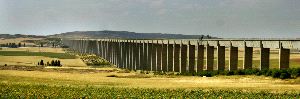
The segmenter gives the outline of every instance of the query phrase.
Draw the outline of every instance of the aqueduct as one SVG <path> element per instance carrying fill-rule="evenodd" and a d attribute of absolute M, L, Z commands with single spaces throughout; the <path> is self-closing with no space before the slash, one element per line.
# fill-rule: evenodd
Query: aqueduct
<path fill-rule="evenodd" d="M 123 68 L 133 70 L 159 71 L 170 72 L 198 72 L 204 70 L 226 70 L 249 69 L 253 69 L 253 48 L 259 48 L 259 58 L 260 62 L 259 69 L 270 69 L 270 48 L 278 49 L 279 53 L 278 58 L 279 69 L 284 69 L 289 68 L 290 54 L 292 52 L 298 52 L 298 49 L 300 49 L 300 40 L 231 40 L 221 39 L 197 40 L 132 40 L 110 39 L 79 39 L 75 40 L 63 39 L 63 43 L 68 46 L 73 50 L 77 51 L 81 53 L 92 53 L 104 58 L 119 68 Z M 238 58 L 239 49 L 243 49 L 243 64 L 242 68 L 238 68 Z M 226 47 L 229 51 L 228 56 L 229 63 L 226 68 L 226 59 L 225 55 Z M 212 66 L 216 63 L 216 67 Z"/>

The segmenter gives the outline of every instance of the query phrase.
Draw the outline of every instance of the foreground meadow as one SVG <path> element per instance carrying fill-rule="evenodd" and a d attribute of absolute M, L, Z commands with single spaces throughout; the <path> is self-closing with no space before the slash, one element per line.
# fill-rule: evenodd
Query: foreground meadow
<path fill-rule="evenodd" d="M 43 48 L 31 47 L 25 48 L 5 48 L 0 51 L 0 98 L 286 98 L 300 98 L 300 78 L 282 80 L 270 77 L 250 75 L 237 75 L 227 76 L 219 75 L 212 77 L 191 76 L 173 75 L 156 75 L 152 72 L 138 71 L 133 71 L 115 68 L 112 66 L 97 66 L 87 66 L 96 64 L 92 63 L 87 63 L 92 56 L 86 56 L 83 58 L 75 54 L 66 53 L 64 49 L 58 48 L 53 48 L 45 47 Z M 55 59 L 60 59 L 63 65 L 62 67 L 42 66 L 37 66 L 37 62 L 42 59 L 48 61 Z M 299 58 L 299 54 L 292 54 L 291 58 L 295 60 Z M 292 67 L 298 67 L 298 61 L 292 61 Z M 275 57 L 271 57 L 271 62 L 277 64 Z M 256 52 L 254 60 L 258 57 Z M 254 61 L 255 66 L 255 68 L 258 62 Z M 3 65 L 7 63 L 7 67 Z"/>
<path fill-rule="evenodd" d="M 171 98 L 194 98 L 198 97 L 209 98 L 217 98 L 221 97 L 228 98 L 284 98 L 300 98 L 300 78 L 284 80 L 261 76 L 226 76 L 206 77 L 163 75 L 144 74 L 136 72 L 131 72 L 114 68 L 76 68 L 78 69 L 70 68 L 54 68 L 32 67 L 24 66 L 26 67 L 14 66 L 1 66 L 0 75 L 0 98 L 25 98 L 29 97 L 42 98 L 76 98 L 80 97 L 93 98 L 100 98 L 104 97 L 111 98 L 160 98 L 164 97 Z"/>

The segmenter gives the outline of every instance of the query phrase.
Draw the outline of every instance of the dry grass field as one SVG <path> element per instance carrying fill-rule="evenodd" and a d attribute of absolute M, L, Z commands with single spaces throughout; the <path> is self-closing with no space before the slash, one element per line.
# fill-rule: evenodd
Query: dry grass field
<path fill-rule="evenodd" d="M 1 70 L 0 75 L 0 83 L 35 84 L 45 84 L 53 86 L 57 85 L 62 86 L 86 86 L 86 85 L 98 87 L 104 87 L 102 86 L 111 87 L 139 88 L 140 88 L 177 89 L 195 89 L 199 88 L 206 89 L 233 89 L 251 91 L 269 91 L 274 93 L 289 92 L 300 92 L 300 79 L 294 79 L 284 80 L 276 79 L 268 77 L 260 76 L 227 76 L 205 77 L 183 76 L 161 76 L 150 74 L 141 74 L 132 72 L 128 73 L 121 72 L 120 70 L 111 68 L 106 70 L 94 70 L 96 69 L 82 71 L 81 69 L 53 69 L 48 68 L 43 70 L 32 70 L 28 71 L 20 70 Z"/>
<path fill-rule="evenodd" d="M 36 56 L 32 55 L 31 56 L 27 56 L 19 55 L 21 56 L 16 55 L 10 56 L 1 56 L 0 54 L 0 65 L 5 65 L 3 64 L 12 65 L 16 65 L 33 66 L 37 66 L 37 64 L 40 60 L 44 60 L 44 62 L 51 62 L 51 60 L 60 60 L 64 68 L 65 67 L 85 67 L 86 65 L 81 59 L 77 57 L 78 58 L 66 59 L 61 59 L 53 57 L 40 56 Z M 0 51 L 24 51 L 24 53 L 29 52 L 43 52 L 58 53 L 64 55 L 65 52 L 64 52 L 62 48 L 58 48 L 42 47 L 41 48 L 37 47 L 22 47 L 20 48 L 4 48 L 1 50 Z"/>
<path fill-rule="evenodd" d="M 110 67 L 100 68 L 96 68 L 88 66 L 77 56 L 74 58 L 70 57 L 66 57 L 67 53 L 62 48 L 38 47 L 23 47 L 19 48 L 2 48 L 0 51 L 4 52 L 0 58 L 0 89 L 0 99 L 2 95 L 7 96 L 12 95 L 13 98 L 16 95 L 23 97 L 37 97 L 36 94 L 41 94 L 41 96 L 48 95 L 46 96 L 57 97 L 56 94 L 70 95 L 68 91 L 74 92 L 72 97 L 77 97 L 87 94 L 85 92 L 92 88 L 100 89 L 111 88 L 116 88 L 118 94 L 128 91 L 132 92 L 137 89 L 146 89 L 146 94 L 166 90 L 166 94 L 182 93 L 171 91 L 174 90 L 189 90 L 187 93 L 195 92 L 193 90 L 202 91 L 206 91 L 202 94 L 206 95 L 213 94 L 209 97 L 215 97 L 215 93 L 225 97 L 226 95 L 233 97 L 240 95 L 239 97 L 249 97 L 261 95 L 257 97 L 266 97 L 265 94 L 272 96 L 273 93 L 283 97 L 298 97 L 300 92 L 300 78 L 283 80 L 270 77 L 249 75 L 244 75 L 224 76 L 220 75 L 212 77 L 189 76 L 169 75 L 155 75 L 152 73 L 146 74 L 138 72 L 124 70 Z M 63 67 L 45 67 L 37 66 L 37 62 L 42 59 L 45 62 L 53 60 L 60 60 Z M 300 67 L 300 54 L 291 54 L 291 67 Z M 271 67 L 275 69 L 278 64 L 278 54 L 274 49 L 271 54 Z M 257 68 L 259 64 L 259 53 L 255 48 L 253 59 L 254 59 L 253 64 Z M 241 48 L 239 52 L 239 68 L 243 67 L 242 66 L 243 53 Z M 226 63 L 228 66 L 229 51 L 226 49 Z M 21 94 L 17 91 L 8 91 L 9 89 L 22 91 L 27 94 Z M 56 91 L 57 87 L 65 91 L 50 93 Z M 242 94 L 233 94 L 236 92 L 240 92 Z M 194 97 L 199 97 L 197 92 Z M 80 88 L 86 88 L 83 92 Z M 102 92 L 107 93 L 108 91 L 102 90 Z M 41 87 L 47 89 L 38 89 Z M 135 94 L 139 94 L 139 90 Z M 76 96 L 79 92 L 80 96 Z M 117 93 L 109 93 L 115 95 Z M 99 96 L 103 98 L 107 96 Z M 155 95 L 160 96 L 160 93 Z M 2 66 L 5 64 L 9 66 Z M 65 88 L 66 86 L 71 88 Z"/>
<path fill-rule="evenodd" d="M 0 39 L 0 44 L 12 43 L 16 43 L 17 44 L 21 42 L 22 42 L 23 45 L 24 42 L 21 41 L 28 40 L 40 40 L 44 38 L 15 38 L 13 39 Z M 30 43 L 25 43 L 27 45 L 34 45 L 36 44 Z"/>

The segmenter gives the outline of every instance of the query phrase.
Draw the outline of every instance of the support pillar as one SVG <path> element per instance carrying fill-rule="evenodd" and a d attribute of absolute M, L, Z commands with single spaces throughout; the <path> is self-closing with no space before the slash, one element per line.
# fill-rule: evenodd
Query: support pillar
<path fill-rule="evenodd" d="M 168 60 L 167 54 L 168 56 L 167 51 L 167 44 L 162 44 L 162 60 L 161 58 L 162 62 L 162 69 L 165 73 L 166 72 L 168 71 L 167 58 Z"/>
<path fill-rule="evenodd" d="M 152 68 L 152 71 L 157 71 L 156 57 L 156 53 L 157 55 L 156 50 L 157 44 L 154 44 L 153 40 L 152 42 L 152 55 L 151 56 L 152 60 L 151 58 L 152 62 L 152 66 L 151 64 Z"/>
<path fill-rule="evenodd" d="M 152 56 L 151 58 L 152 54 L 152 44 L 148 42 L 150 41 L 147 41 L 147 47 L 148 45 L 147 49 L 148 53 L 147 51 L 147 70 L 149 71 L 153 70 L 151 69 L 152 67 L 151 65 L 152 61 Z"/>
<path fill-rule="evenodd" d="M 267 69 L 269 69 L 270 55 L 270 48 L 263 48 L 263 44 L 261 42 L 260 53 L 260 70 Z"/>
<path fill-rule="evenodd" d="M 209 46 L 207 43 L 206 50 L 206 70 L 208 71 L 212 71 L 213 70 L 214 58 L 214 46 Z"/>
<path fill-rule="evenodd" d="M 286 49 L 281 47 L 279 50 L 279 69 L 288 69 L 289 67 L 290 53 L 290 49 Z"/>
<path fill-rule="evenodd" d="M 187 45 L 182 44 L 181 47 L 180 54 L 181 52 L 181 60 L 180 58 L 181 62 L 180 61 L 181 65 L 180 68 L 181 66 L 181 72 L 187 72 Z"/>
<path fill-rule="evenodd" d="M 175 44 L 174 42 L 174 71 L 176 72 L 180 72 L 180 63 L 179 65 L 180 61 L 180 56 L 179 58 L 180 52 L 180 44 Z"/>
<path fill-rule="evenodd" d="M 173 71 L 174 70 L 173 67 L 173 48 L 174 50 L 173 44 L 169 44 L 169 40 L 168 42 L 168 46 L 167 44 L 168 48 L 168 71 Z"/>
<path fill-rule="evenodd" d="M 188 54 L 189 55 L 188 58 L 189 56 L 188 60 L 188 64 L 189 70 L 187 71 L 191 72 L 195 72 L 195 45 L 191 45 L 189 41 L 188 46 L 189 44 L 188 49 L 189 49 Z"/>
<path fill-rule="evenodd" d="M 204 45 L 199 45 L 199 43 L 197 43 L 197 72 L 201 72 L 202 71 L 204 66 L 203 65 L 204 61 L 203 63 L 204 59 Z"/>
<path fill-rule="evenodd" d="M 157 41 L 157 71 L 162 71 L 161 63 L 162 55 L 162 44 L 159 44 Z"/>
<path fill-rule="evenodd" d="M 225 70 L 225 46 L 220 46 L 219 42 L 218 40 L 217 51 L 217 70 L 221 70 L 221 71 Z"/>
<path fill-rule="evenodd" d="M 252 69 L 252 62 L 253 58 L 252 60 L 253 56 L 253 47 L 247 47 L 245 44 L 244 49 L 244 54 L 243 65 L 243 69 Z"/>
<path fill-rule="evenodd" d="M 229 50 L 230 55 L 229 58 L 229 71 L 235 70 L 239 69 L 237 68 L 238 64 L 238 47 L 234 47 L 232 45 Z"/>

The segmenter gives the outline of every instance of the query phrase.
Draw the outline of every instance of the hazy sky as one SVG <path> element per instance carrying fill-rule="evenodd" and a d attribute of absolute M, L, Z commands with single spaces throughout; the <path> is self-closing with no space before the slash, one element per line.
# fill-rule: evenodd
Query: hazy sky
<path fill-rule="evenodd" d="M 235 38 L 240 37 L 296 37 L 300 38 L 300 0 L 0 0 L 0 34 L 8 33 L 13 34 L 19 33 L 24 34 L 34 34 L 45 35 L 73 31 L 86 31 L 109 30 L 120 30 L 138 32 L 150 32 L 190 34 L 207 34 L 219 37 Z"/>

